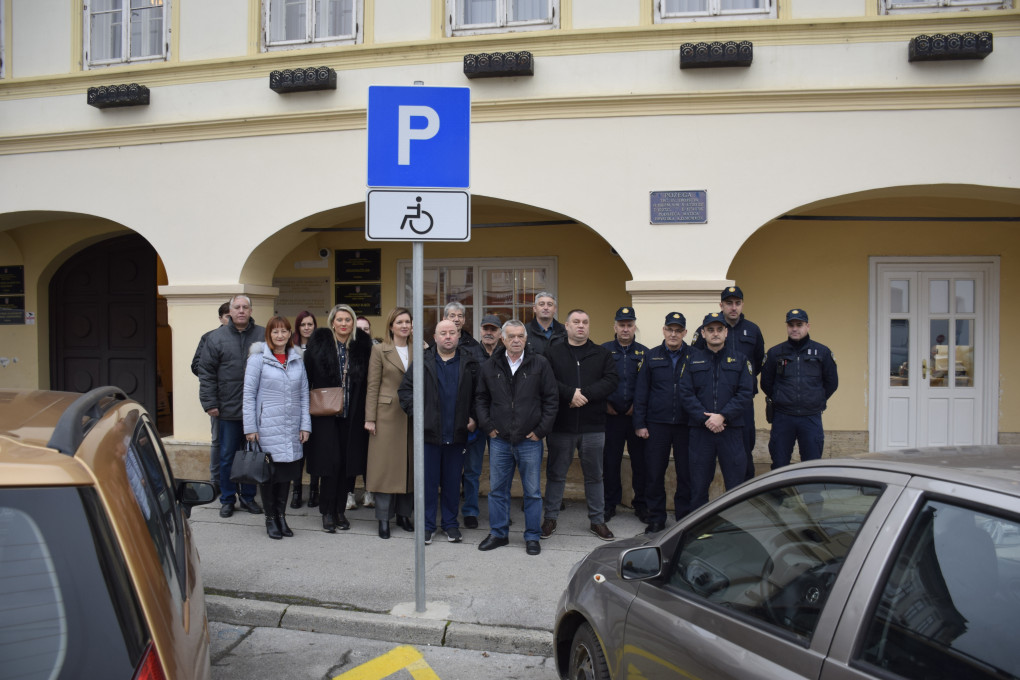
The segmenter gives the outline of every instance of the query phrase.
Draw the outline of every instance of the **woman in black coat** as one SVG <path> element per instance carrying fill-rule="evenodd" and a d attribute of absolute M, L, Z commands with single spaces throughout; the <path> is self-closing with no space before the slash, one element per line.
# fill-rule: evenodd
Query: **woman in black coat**
<path fill-rule="evenodd" d="M 345 531 L 351 527 L 344 514 L 347 495 L 353 489 L 356 475 L 365 475 L 367 455 L 368 433 L 364 428 L 367 378 L 372 342 L 370 337 L 356 328 L 356 315 L 349 305 L 338 304 L 330 311 L 326 327 L 315 330 L 309 339 L 304 357 L 304 362 L 310 389 L 344 386 L 344 411 L 336 416 L 312 416 L 312 432 L 307 451 L 307 469 L 310 475 L 321 477 L 320 506 L 323 530 L 334 534 L 337 527 Z"/>

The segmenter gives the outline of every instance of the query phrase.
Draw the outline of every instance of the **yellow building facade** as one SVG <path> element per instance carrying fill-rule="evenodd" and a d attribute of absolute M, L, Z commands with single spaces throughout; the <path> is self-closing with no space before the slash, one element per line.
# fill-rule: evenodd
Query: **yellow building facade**
<path fill-rule="evenodd" d="M 208 424 L 190 366 L 198 339 L 216 325 L 216 307 L 237 292 L 253 297 L 256 320 L 308 307 L 321 321 L 335 301 L 363 302 L 377 337 L 389 308 L 410 302 L 410 244 L 365 240 L 368 88 L 376 84 L 471 88 L 471 241 L 426 244 L 425 326 L 446 300 L 464 301 L 474 333 L 484 313 L 527 317 L 536 290 L 555 291 L 562 314 L 574 307 L 590 311 L 595 341 L 612 339 L 612 312 L 625 304 L 637 310 L 640 342 L 659 344 L 663 316 L 677 309 L 693 322 L 717 308 L 721 288 L 736 283 L 746 292 L 745 315 L 761 326 L 768 347 L 785 339 L 784 313 L 793 307 L 809 310 L 812 337 L 834 349 L 841 383 L 824 417 L 832 452 L 930 445 L 1020 441 L 1020 360 L 1013 354 L 1020 258 L 1020 12 L 1011 1 L 979 3 L 867 0 L 553 0 L 481 3 L 483 15 L 459 0 L 338 0 L 320 5 L 257 0 L 154 0 L 136 14 L 106 15 L 75 0 L 0 0 L 0 313 L 0 387 L 87 389 L 98 381 L 119 384 L 157 410 L 169 443 L 208 442 Z M 335 70 L 336 88 L 279 93 L 270 87 L 271 72 L 320 67 Z M 465 56 L 530 54 L 532 73 L 468 78 Z M 134 83 L 148 88 L 147 104 L 104 108 L 89 105 L 89 88 Z M 694 209 L 676 208 L 677 197 L 693 197 Z M 349 261 L 369 261 L 367 275 Z"/>

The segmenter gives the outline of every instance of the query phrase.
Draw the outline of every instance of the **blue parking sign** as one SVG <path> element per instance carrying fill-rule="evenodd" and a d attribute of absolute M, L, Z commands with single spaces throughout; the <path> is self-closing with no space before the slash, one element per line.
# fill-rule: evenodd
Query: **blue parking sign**
<path fill-rule="evenodd" d="M 368 185 L 374 187 L 416 187 L 469 188 L 470 124 L 470 89 L 460 87 L 370 86 L 368 103 Z"/>

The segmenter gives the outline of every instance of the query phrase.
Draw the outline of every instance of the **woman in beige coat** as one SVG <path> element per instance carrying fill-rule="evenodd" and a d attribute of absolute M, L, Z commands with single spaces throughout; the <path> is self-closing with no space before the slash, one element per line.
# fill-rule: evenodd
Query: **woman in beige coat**
<path fill-rule="evenodd" d="M 375 495 L 375 515 L 379 522 L 379 537 L 385 539 L 390 537 L 390 522 L 395 516 L 398 525 L 408 531 L 414 531 L 411 516 L 413 512 L 412 447 L 410 420 L 400 406 L 397 392 L 410 361 L 412 319 L 409 310 L 399 306 L 390 312 L 386 326 L 388 341 L 373 346 L 369 364 L 366 403 L 365 429 L 370 433 L 366 476 L 366 489 Z"/>

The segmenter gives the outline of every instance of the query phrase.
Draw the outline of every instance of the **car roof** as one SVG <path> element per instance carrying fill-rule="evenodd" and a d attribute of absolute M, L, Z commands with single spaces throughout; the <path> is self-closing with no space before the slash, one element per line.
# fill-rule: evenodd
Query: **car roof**
<path fill-rule="evenodd" d="M 107 389 L 94 391 L 85 396 L 77 393 L 37 390 L 0 389 L 0 470 L 0 487 L 94 484 L 93 477 L 80 457 L 74 455 L 83 437 L 95 419 L 96 411 L 86 411 L 81 408 L 103 395 L 110 395 L 113 391 Z"/>
<path fill-rule="evenodd" d="M 848 467 L 886 471 L 923 477 L 953 483 L 961 483 L 997 491 L 1020 497 L 1020 445 L 975 445 L 916 448 L 856 454 L 848 456 L 806 462 L 797 465 L 821 468 L 832 467 Z"/>

